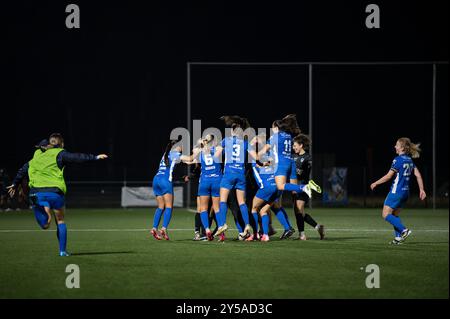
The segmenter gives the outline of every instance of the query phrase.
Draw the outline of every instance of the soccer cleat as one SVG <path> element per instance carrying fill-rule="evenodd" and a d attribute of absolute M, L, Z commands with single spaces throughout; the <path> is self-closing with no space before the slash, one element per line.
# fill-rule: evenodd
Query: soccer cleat
<path fill-rule="evenodd" d="M 157 240 L 161 240 L 162 239 L 160 235 L 159 235 L 157 230 L 156 230 L 154 227 L 151 231 L 152 236 Z"/>
<path fill-rule="evenodd" d="M 59 254 L 59 256 L 63 257 L 67 257 L 71 255 L 65 251 L 61 251 Z"/>
<path fill-rule="evenodd" d="M 209 230 L 206 231 L 206 236 L 208 241 L 212 241 L 214 238 L 212 232 Z"/>
<path fill-rule="evenodd" d="M 325 238 L 325 234 L 324 225 L 319 225 L 318 230 L 318 232 L 320 236 L 320 240 L 323 240 Z"/>
<path fill-rule="evenodd" d="M 282 235 L 280 236 L 280 240 L 283 240 L 288 238 L 292 236 L 295 232 L 296 231 L 292 228 L 289 229 L 284 231 Z"/>
<path fill-rule="evenodd" d="M 312 192 L 310 187 L 308 183 L 307 185 L 304 186 L 302 190 L 310 199 L 312 196 Z"/>
<path fill-rule="evenodd" d="M 310 188 L 318 193 L 322 193 L 321 187 L 314 182 L 313 180 L 309 180 L 308 184 Z"/>
<path fill-rule="evenodd" d="M 298 238 L 298 240 L 304 241 L 308 240 L 307 239 L 306 235 L 302 234 L 304 235 L 300 235 Z"/>
<path fill-rule="evenodd" d="M 254 239 L 254 235 L 251 235 L 244 240 L 246 241 L 253 241 Z"/>
<path fill-rule="evenodd" d="M 221 234 L 227 230 L 228 228 L 227 224 L 223 224 L 225 225 L 219 227 L 216 233 L 216 236 Z"/>
<path fill-rule="evenodd" d="M 241 241 L 246 240 L 250 235 L 248 232 L 247 234 L 244 232 L 240 233 L 238 235 L 238 240 Z"/>
<path fill-rule="evenodd" d="M 402 244 L 402 238 L 400 237 L 395 237 L 391 242 L 390 244 L 393 245 L 398 245 Z"/>
<path fill-rule="evenodd" d="M 220 242 L 224 242 L 226 238 L 224 233 L 223 233 L 219 235 L 219 237 L 218 241 Z"/>
<path fill-rule="evenodd" d="M 408 236 L 409 237 L 411 235 L 412 231 L 409 229 L 407 228 L 403 230 L 401 234 L 401 240 L 402 242 L 406 240 Z"/>
<path fill-rule="evenodd" d="M 199 241 L 201 237 L 199 232 L 197 231 L 196 230 L 193 240 L 195 241 Z"/>
<path fill-rule="evenodd" d="M 165 239 L 165 240 L 169 240 L 169 237 L 166 231 L 167 230 L 162 228 L 160 231 L 161 237 Z"/>
<path fill-rule="evenodd" d="M 250 233 L 251 228 L 250 224 L 247 224 L 244 229 L 243 233 L 244 233 L 246 237 L 248 237 Z"/>
<path fill-rule="evenodd" d="M 268 235 L 266 234 L 265 234 L 261 237 L 261 241 L 264 242 L 268 242 L 270 239 Z"/>

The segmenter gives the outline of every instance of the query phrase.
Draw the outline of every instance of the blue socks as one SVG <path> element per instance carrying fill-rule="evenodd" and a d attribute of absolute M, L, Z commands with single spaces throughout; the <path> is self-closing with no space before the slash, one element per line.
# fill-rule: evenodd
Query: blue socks
<path fill-rule="evenodd" d="M 262 227 L 264 235 L 268 235 L 269 227 L 269 217 L 266 213 L 266 215 L 262 216 Z"/>
<path fill-rule="evenodd" d="M 242 233 L 243 231 L 243 229 L 240 224 L 238 219 L 235 219 L 235 224 L 237 229 L 239 233 Z"/>
<path fill-rule="evenodd" d="M 280 209 L 282 212 L 286 220 L 289 227 L 290 228 L 292 228 L 291 223 L 290 225 L 289 219 L 287 213 L 283 207 L 280 208 Z"/>
<path fill-rule="evenodd" d="M 284 187 L 284 190 L 289 191 L 294 191 L 298 193 L 301 193 L 303 188 L 303 185 L 292 184 L 290 183 L 286 183 Z"/>
<path fill-rule="evenodd" d="M 254 232 L 257 233 L 258 231 L 258 213 L 256 212 L 252 212 L 252 214 L 254 221 L 255 225 L 254 228 Z"/>
<path fill-rule="evenodd" d="M 228 208 L 226 202 L 220 202 L 219 211 L 219 218 L 218 223 L 219 221 L 219 226 L 223 226 L 226 222 L 226 216 Z"/>
<path fill-rule="evenodd" d="M 280 209 L 275 212 L 277 218 L 281 224 L 284 228 L 285 230 L 289 230 L 290 228 L 290 226 L 284 214 L 281 209 Z"/>
<path fill-rule="evenodd" d="M 172 215 L 172 208 L 165 208 L 164 212 L 163 221 L 163 227 L 166 228 L 167 228 L 170 222 Z"/>
<path fill-rule="evenodd" d="M 44 208 L 39 207 L 35 206 L 37 207 L 33 207 L 33 209 L 35 216 L 36 220 L 41 228 L 44 229 L 47 224 L 48 218 L 47 214 L 45 213 Z"/>
<path fill-rule="evenodd" d="M 160 221 L 163 210 L 164 209 L 157 208 L 155 212 L 153 226 L 153 228 L 158 228 Z"/>
<path fill-rule="evenodd" d="M 59 246 L 60 252 L 64 252 L 66 251 L 67 235 L 67 228 L 65 223 L 63 223 L 57 225 L 57 235 L 59 243 Z"/>
<path fill-rule="evenodd" d="M 244 221 L 245 225 L 248 225 L 250 223 L 249 220 L 248 208 L 246 204 L 243 204 L 239 206 L 240 208 L 241 214 Z"/>
<path fill-rule="evenodd" d="M 400 232 L 401 233 L 405 228 L 405 227 L 401 222 L 400 218 L 395 216 L 391 214 L 390 214 L 384 219 L 388 222 L 393 226 L 396 232 Z"/>
<path fill-rule="evenodd" d="M 209 227 L 209 219 L 208 212 L 206 211 L 202 211 L 200 214 L 202 224 L 205 229 L 208 229 Z"/>

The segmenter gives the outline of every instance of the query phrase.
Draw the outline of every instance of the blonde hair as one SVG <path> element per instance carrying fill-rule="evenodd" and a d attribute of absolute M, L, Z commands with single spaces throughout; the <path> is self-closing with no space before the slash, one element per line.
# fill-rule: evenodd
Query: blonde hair
<path fill-rule="evenodd" d="M 416 143 L 412 143 L 410 139 L 406 137 L 402 137 L 398 139 L 398 141 L 402 146 L 405 153 L 413 158 L 419 158 L 421 150 L 420 147 L 420 143 L 414 144 Z"/>

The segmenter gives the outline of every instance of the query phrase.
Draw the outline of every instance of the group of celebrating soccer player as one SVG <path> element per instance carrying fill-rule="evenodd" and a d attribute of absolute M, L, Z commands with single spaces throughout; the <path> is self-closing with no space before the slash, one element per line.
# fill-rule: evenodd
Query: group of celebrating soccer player
<path fill-rule="evenodd" d="M 282 206 L 281 196 L 284 191 L 293 192 L 295 199 L 295 210 L 300 240 L 306 240 L 304 225 L 305 221 L 317 229 L 322 240 L 325 236 L 324 225 L 318 225 L 310 215 L 305 213 L 304 208 L 313 191 L 321 193 L 321 189 L 314 181 L 309 179 L 311 167 L 311 158 L 307 152 L 310 141 L 307 135 L 301 134 L 295 115 L 291 114 L 280 120 L 273 121 L 272 134 L 268 140 L 261 134 L 250 138 L 243 133 L 251 126 L 247 119 L 237 116 L 226 116 L 222 117 L 231 134 L 219 142 L 214 136 L 208 135 L 201 139 L 194 148 L 189 156 L 181 154 L 182 150 L 177 141 L 171 141 L 166 148 L 153 182 L 154 193 L 157 199 L 158 207 L 155 212 L 153 227 L 150 232 L 156 240 L 169 239 L 167 229 L 172 213 L 173 194 L 172 175 L 174 167 L 177 163 L 200 164 L 200 176 L 197 195 L 198 213 L 207 239 L 211 241 L 217 236 L 221 242 L 225 240 L 225 233 L 228 228 L 226 221 L 230 192 L 236 192 L 232 199 L 237 203 L 238 213 L 234 214 L 240 240 L 252 241 L 254 240 L 269 241 L 270 224 L 269 211 L 273 212 L 284 228 L 280 239 L 286 239 L 292 236 L 295 232 L 289 221 L 288 215 Z M 249 186 L 247 182 L 248 171 L 251 171 L 258 188 L 250 203 L 251 217 L 246 199 Z M 211 231 L 211 221 L 216 220 L 216 229 Z M 163 226 L 158 230 L 160 219 L 164 213 Z"/>
<path fill-rule="evenodd" d="M 264 133 L 250 138 L 243 133 L 250 125 L 247 119 L 237 116 L 226 116 L 222 117 L 231 134 L 219 142 L 213 135 L 208 135 L 200 139 L 189 155 L 182 155 L 182 148 L 176 140 L 170 141 L 165 150 L 153 181 L 153 189 L 158 205 L 155 212 L 151 233 L 156 240 L 169 240 L 168 227 L 172 216 L 173 204 L 173 169 L 179 162 L 199 166 L 200 176 L 198 185 L 196 218 L 204 230 L 206 239 L 211 241 L 217 236 L 219 241 L 224 241 L 227 229 L 227 210 L 231 208 L 240 240 L 251 241 L 259 240 L 266 242 L 275 232 L 271 224 L 271 211 L 285 229 L 279 239 L 286 239 L 292 236 L 295 232 L 282 205 L 281 196 L 283 192 L 289 192 L 293 194 L 294 209 L 300 240 L 306 240 L 304 229 L 305 222 L 317 230 L 322 240 L 325 236 L 324 226 L 317 223 L 309 214 L 305 213 L 305 206 L 314 191 L 321 194 L 321 188 L 310 178 L 311 166 L 311 157 L 308 153 L 308 148 L 311 142 L 308 136 L 301 133 L 295 115 L 291 114 L 272 123 L 272 134 L 267 141 Z M 66 164 L 106 159 L 108 155 L 102 154 L 98 155 L 77 153 L 70 153 L 64 149 L 64 140 L 61 134 L 55 133 L 43 140 L 36 147 L 32 159 L 19 170 L 12 184 L 7 188 L 11 197 L 26 176 L 29 180 L 29 195 L 35 217 L 42 230 L 49 228 L 53 213 L 56 222 L 60 256 L 70 256 L 66 250 L 67 240 L 67 229 L 64 218 L 66 186 L 63 173 Z M 400 211 L 409 196 L 410 177 L 414 173 L 419 187 L 421 201 L 426 198 L 422 177 L 419 170 L 414 164 L 412 158 L 419 157 L 420 147 L 404 137 L 397 140 L 395 150 L 397 154 L 388 173 L 369 186 L 373 189 L 395 177 L 385 201 L 382 213 L 384 219 L 394 227 L 395 236 L 391 244 L 402 244 L 412 232 L 402 224 L 399 215 Z M 211 230 L 213 220 L 216 224 L 216 229 Z M 162 227 L 158 228 L 162 217 Z M 195 238 L 200 239 L 198 232 Z"/>

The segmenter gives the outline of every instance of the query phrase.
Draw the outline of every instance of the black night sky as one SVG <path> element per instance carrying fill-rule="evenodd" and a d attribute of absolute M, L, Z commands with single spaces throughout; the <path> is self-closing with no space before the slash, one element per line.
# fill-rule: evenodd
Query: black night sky
<path fill-rule="evenodd" d="M 266 62 L 355 61 L 448 61 L 448 1 L 374 1 L 381 9 L 381 29 L 366 29 L 365 22 L 367 1 L 332 1 L 248 2 L 187 1 L 177 3 L 166 1 L 78 1 L 19 1 L 1 7 L 5 14 L 6 30 L 2 48 L 6 55 L 3 71 L 5 82 L 1 115 L 2 143 L 0 166 L 7 168 L 11 175 L 30 158 L 34 144 L 54 132 L 60 132 L 66 137 L 66 148 L 72 152 L 107 153 L 112 156 L 107 162 L 66 169 L 67 180 L 122 180 L 125 167 L 130 180 L 151 180 L 173 127 L 186 126 L 187 87 L 186 62 L 191 61 Z M 374 176 L 386 172 L 394 155 L 393 146 L 398 137 L 405 136 L 422 143 L 423 155 L 417 163 L 431 175 L 432 137 L 432 65 L 404 66 L 315 66 L 313 84 L 313 141 L 315 155 L 334 156 L 334 165 L 350 167 L 372 166 Z M 204 128 L 211 126 L 222 127 L 218 117 L 225 114 L 237 114 L 248 117 L 253 127 L 269 127 L 273 121 L 289 113 L 297 113 L 302 130 L 308 133 L 308 70 L 306 66 L 195 66 L 191 68 L 192 92 L 192 119 L 202 119 Z M 438 186 L 448 181 L 448 65 L 437 65 L 437 150 Z M 65 28 L 65 7 L 70 3 L 79 4 L 81 13 L 81 29 Z"/>

